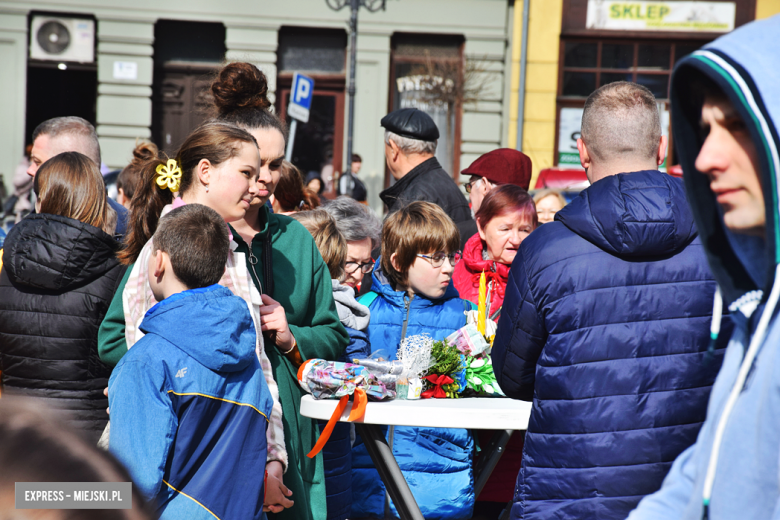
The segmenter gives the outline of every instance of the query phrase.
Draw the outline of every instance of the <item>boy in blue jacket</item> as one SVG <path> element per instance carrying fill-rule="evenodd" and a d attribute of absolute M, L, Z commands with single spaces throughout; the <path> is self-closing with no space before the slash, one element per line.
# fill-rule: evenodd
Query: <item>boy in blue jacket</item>
<path fill-rule="evenodd" d="M 149 281 L 158 303 L 147 312 L 139 328 L 146 335 L 119 361 L 108 383 L 111 420 L 110 451 L 125 465 L 145 498 L 157 501 L 158 513 L 164 519 L 262 518 L 263 514 L 266 431 L 272 401 L 255 352 L 256 332 L 248 305 L 218 283 L 225 269 L 229 247 L 228 229 L 218 213 L 202 205 L 191 204 L 175 209 L 161 219 L 153 239 L 155 250 L 149 260 Z"/>
<path fill-rule="evenodd" d="M 381 251 L 373 276 L 372 290 L 359 300 L 370 308 L 369 341 L 373 351 L 384 349 L 389 359 L 395 359 L 398 346 L 405 337 L 426 333 L 439 341 L 466 324 L 466 311 L 471 309 L 471 304 L 460 298 L 451 281 L 455 265 L 461 258 L 459 232 L 454 223 L 440 207 L 430 202 L 412 202 L 388 217 L 383 225 Z M 473 437 L 467 429 L 395 427 L 392 445 L 394 453 L 424 518 L 453 520 L 471 518 L 474 502 L 472 462 Z M 358 438 L 353 451 L 353 493 L 352 518 L 367 517 L 384 517 L 385 488 L 374 467 L 362 441 Z M 391 504 L 391 515 L 399 515 Z"/>

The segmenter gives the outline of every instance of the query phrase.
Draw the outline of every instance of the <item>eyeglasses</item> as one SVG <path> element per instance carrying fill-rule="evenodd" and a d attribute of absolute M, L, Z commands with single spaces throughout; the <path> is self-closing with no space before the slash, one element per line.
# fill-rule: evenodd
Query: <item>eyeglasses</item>
<path fill-rule="evenodd" d="M 470 194 L 476 183 L 480 182 L 483 179 L 481 178 L 478 179 L 473 181 L 470 181 L 464 184 L 465 191 Z"/>
<path fill-rule="evenodd" d="M 468 182 L 464 184 L 465 191 L 470 194 L 475 187 L 476 187 L 477 183 L 482 182 L 488 183 L 488 187 L 494 186 L 495 187 L 500 186 L 500 183 L 495 183 L 483 177 L 481 177 L 473 181 Z"/>
<path fill-rule="evenodd" d="M 367 274 L 371 273 L 374 269 L 375 263 L 371 262 L 364 263 L 350 262 L 345 263 L 345 271 L 349 274 L 354 274 L 359 268 L 363 274 Z"/>
<path fill-rule="evenodd" d="M 419 254 L 415 255 L 418 257 L 424 258 L 429 261 L 434 268 L 438 268 L 442 266 L 444 262 L 445 258 L 449 260 L 450 264 L 454 267 L 461 260 L 462 256 L 462 251 L 458 251 L 448 254 L 442 252 L 438 252 L 431 255 Z"/>

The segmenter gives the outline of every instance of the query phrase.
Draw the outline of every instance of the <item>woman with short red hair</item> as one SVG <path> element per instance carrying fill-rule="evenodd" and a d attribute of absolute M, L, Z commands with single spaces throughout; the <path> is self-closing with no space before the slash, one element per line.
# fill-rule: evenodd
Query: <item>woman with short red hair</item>
<path fill-rule="evenodd" d="M 484 270 L 489 288 L 488 314 L 495 320 L 499 318 L 503 302 L 510 267 L 522 242 L 537 226 L 537 213 L 533 199 L 524 188 L 510 184 L 491 189 L 485 196 L 475 215 L 478 231 L 466 242 L 462 259 L 454 268 L 453 282 L 461 297 L 478 305 L 480 275 Z M 500 510 L 514 496 L 514 483 L 511 478 L 520 471 L 523 443 L 522 436 L 514 435 L 504 449 L 504 453 L 483 490 L 477 498 L 477 505 L 484 511 Z M 487 430 L 480 432 L 479 443 L 487 446 L 494 432 Z"/>
<path fill-rule="evenodd" d="M 475 216 L 478 232 L 467 241 L 463 253 L 463 260 L 456 266 L 453 276 L 453 283 L 463 299 L 478 303 L 479 281 L 482 271 L 486 275 L 490 297 L 488 308 L 490 317 L 497 320 L 500 315 L 509 269 L 521 243 L 537 226 L 537 214 L 533 200 L 526 190 L 515 185 L 507 184 L 494 189 L 487 193 Z"/>

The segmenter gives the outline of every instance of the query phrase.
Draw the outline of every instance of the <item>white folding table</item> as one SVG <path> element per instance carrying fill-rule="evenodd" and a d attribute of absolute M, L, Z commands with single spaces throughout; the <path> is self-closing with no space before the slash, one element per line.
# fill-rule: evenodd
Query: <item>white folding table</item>
<path fill-rule="evenodd" d="M 368 402 L 362 421 L 353 421 L 373 461 L 402 520 L 424 520 L 408 486 L 381 429 L 382 425 L 500 430 L 488 448 L 481 467 L 475 468 L 475 494 L 479 493 L 496 464 L 513 431 L 527 430 L 532 403 L 505 398 L 460 398 L 455 399 L 394 400 L 385 402 Z M 339 400 L 317 400 L 307 394 L 301 401 L 301 416 L 324 420 L 331 419 Z M 339 421 L 346 423 L 352 406 L 347 406 Z"/>

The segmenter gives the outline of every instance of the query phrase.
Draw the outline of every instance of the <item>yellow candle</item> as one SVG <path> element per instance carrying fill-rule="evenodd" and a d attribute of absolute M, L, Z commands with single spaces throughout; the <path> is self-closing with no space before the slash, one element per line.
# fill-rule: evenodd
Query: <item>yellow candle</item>
<path fill-rule="evenodd" d="M 485 319 L 486 309 L 486 277 L 484 271 L 480 274 L 479 290 L 477 327 L 479 332 L 484 335 L 486 331 L 486 323 Z"/>

